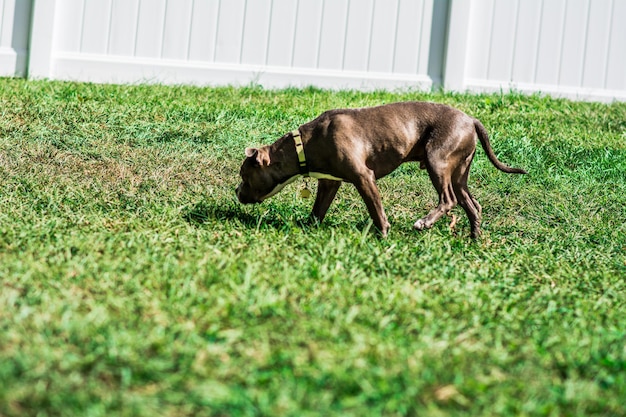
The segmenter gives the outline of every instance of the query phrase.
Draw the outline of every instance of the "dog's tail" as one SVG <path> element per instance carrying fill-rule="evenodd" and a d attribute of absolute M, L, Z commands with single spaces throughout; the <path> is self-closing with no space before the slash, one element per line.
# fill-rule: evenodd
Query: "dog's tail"
<path fill-rule="evenodd" d="M 504 172 L 508 173 L 527 174 L 527 171 L 519 168 L 513 168 L 506 165 L 499 161 L 491 147 L 487 131 L 480 121 L 474 118 L 474 124 L 478 137 L 485 152 L 487 156 L 494 166 L 498 169 Z"/>

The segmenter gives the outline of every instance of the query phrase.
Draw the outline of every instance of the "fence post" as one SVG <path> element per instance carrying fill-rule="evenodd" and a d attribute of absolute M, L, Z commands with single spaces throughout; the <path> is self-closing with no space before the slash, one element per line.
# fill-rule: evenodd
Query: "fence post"
<path fill-rule="evenodd" d="M 57 0 L 33 0 L 29 53 L 28 69 L 27 76 L 30 78 L 48 78 L 52 76 L 52 63 L 54 43 L 54 35 L 56 19 L 56 13 Z"/>
<path fill-rule="evenodd" d="M 447 25 L 447 35 L 444 66 L 443 73 L 443 85 L 445 90 L 452 91 L 465 91 L 465 82 L 466 62 L 468 43 L 468 33 L 470 14 L 472 4 L 472 0 L 451 0 Z"/>

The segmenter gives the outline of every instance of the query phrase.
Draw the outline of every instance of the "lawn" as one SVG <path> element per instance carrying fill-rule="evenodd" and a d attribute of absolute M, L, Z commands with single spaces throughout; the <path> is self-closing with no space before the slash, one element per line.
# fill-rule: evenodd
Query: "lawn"
<path fill-rule="evenodd" d="M 151 86 L 122 86 L 0 79 L 0 416 L 423 416 L 468 415 L 555 416 L 626 415 L 626 103 L 596 104 L 516 94 L 479 95 L 417 92 L 332 92 L 314 89 L 210 88 Z M 331 108 L 373 105 L 404 100 L 429 100 L 453 105 L 480 119 L 490 132 L 492 145 L 501 162 L 528 170 L 528 176 L 510 175 L 496 170 L 479 148 L 468 185 L 483 207 L 483 236 L 474 242 L 469 236 L 469 222 L 460 207 L 453 210 L 460 220 L 453 231 L 446 217 L 428 231 L 416 232 L 411 225 L 437 203 L 427 173 L 408 163 L 378 183 L 391 227 L 388 239 L 379 238 L 354 187 L 344 184 L 320 228 L 306 222 L 313 201 L 298 198 L 299 181 L 259 206 L 240 206 L 234 193 L 245 146 L 266 144 Z"/>

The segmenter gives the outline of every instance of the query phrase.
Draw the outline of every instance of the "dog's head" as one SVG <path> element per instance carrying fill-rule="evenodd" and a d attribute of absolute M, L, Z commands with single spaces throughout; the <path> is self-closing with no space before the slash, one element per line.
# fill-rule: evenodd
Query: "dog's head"
<path fill-rule="evenodd" d="M 240 185 L 236 188 L 236 194 L 240 202 L 244 204 L 260 203 L 272 196 L 282 189 L 288 183 L 291 178 L 285 176 L 281 169 L 282 164 L 278 161 L 272 161 L 270 154 L 269 146 L 265 146 L 260 148 L 247 148 L 245 151 L 246 158 L 243 162 L 240 171 L 241 181 Z"/>

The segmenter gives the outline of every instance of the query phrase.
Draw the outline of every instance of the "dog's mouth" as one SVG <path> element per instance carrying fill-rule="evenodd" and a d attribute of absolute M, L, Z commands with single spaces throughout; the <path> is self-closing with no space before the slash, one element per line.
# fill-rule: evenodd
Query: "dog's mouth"
<path fill-rule="evenodd" d="M 246 193 L 242 193 L 242 184 L 239 185 L 236 190 L 236 194 L 240 203 L 245 204 L 254 204 L 261 203 L 265 200 L 273 196 L 282 190 L 286 186 L 291 183 L 295 181 L 301 175 L 296 175 L 296 176 L 289 178 L 283 182 L 276 184 L 273 189 L 266 194 L 259 197 L 254 196 Z"/>
<path fill-rule="evenodd" d="M 235 192 L 238 199 L 240 203 L 245 204 L 253 204 L 261 202 L 256 197 L 255 199 L 252 195 L 245 193 L 243 193 L 242 190 L 243 183 L 236 188 Z"/>
<path fill-rule="evenodd" d="M 273 196 L 282 190 L 284 187 L 293 182 L 298 178 L 301 176 L 297 175 L 290 178 L 283 182 L 278 184 L 267 194 L 259 198 L 259 202 L 263 202 L 264 200 Z"/>
<path fill-rule="evenodd" d="M 240 203 L 245 204 L 254 204 L 262 202 L 261 200 L 257 200 L 238 194 L 237 196 Z"/>

